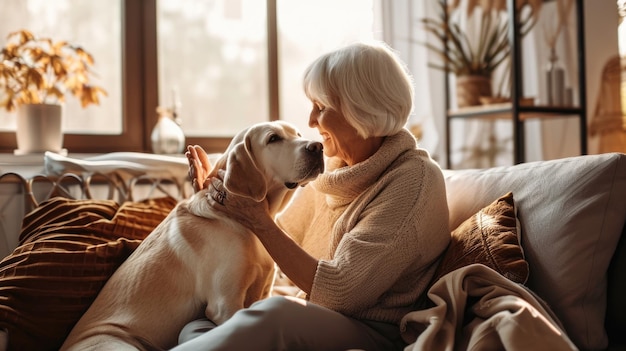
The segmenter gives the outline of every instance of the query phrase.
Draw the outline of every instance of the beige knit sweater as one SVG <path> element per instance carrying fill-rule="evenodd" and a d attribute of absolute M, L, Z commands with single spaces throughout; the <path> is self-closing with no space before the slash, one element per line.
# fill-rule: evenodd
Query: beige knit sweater
<path fill-rule="evenodd" d="M 401 318 L 412 309 L 414 303 L 432 278 L 438 259 L 450 241 L 445 184 L 441 170 L 425 150 L 417 148 L 416 140 L 406 129 L 397 134 L 387 137 L 379 150 L 367 160 L 350 167 L 335 158 L 327 160 L 327 170 L 312 183 L 298 191 L 287 209 L 277 218 L 278 224 L 311 254 L 320 259 L 309 298 L 312 302 L 357 318 L 398 324 Z"/>

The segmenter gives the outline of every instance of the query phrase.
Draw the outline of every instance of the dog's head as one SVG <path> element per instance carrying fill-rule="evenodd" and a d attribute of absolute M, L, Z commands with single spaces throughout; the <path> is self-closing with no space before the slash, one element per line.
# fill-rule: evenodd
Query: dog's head
<path fill-rule="evenodd" d="M 323 153 L 323 148 L 321 143 L 302 138 L 297 129 L 292 125 L 283 121 L 274 121 L 254 125 L 242 131 L 235 136 L 220 161 L 216 164 L 216 168 L 225 168 L 224 185 L 229 192 L 261 201 L 266 198 L 270 201 L 270 209 L 274 205 L 281 207 L 285 196 L 298 186 L 304 186 L 324 170 Z"/>

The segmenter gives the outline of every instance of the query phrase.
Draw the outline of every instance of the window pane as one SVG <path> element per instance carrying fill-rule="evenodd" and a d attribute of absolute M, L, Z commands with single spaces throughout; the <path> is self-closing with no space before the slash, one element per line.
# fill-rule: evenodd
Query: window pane
<path fill-rule="evenodd" d="M 265 2 L 260 0 L 157 0 L 157 34 L 159 77 L 159 103 L 167 108 L 177 104 L 178 113 L 186 136 L 230 136 L 253 123 L 268 120 L 268 95 L 266 9 Z"/>
<path fill-rule="evenodd" d="M 302 79 L 304 71 L 308 65 L 320 55 L 338 47 L 359 40 L 381 39 L 376 36 L 377 32 L 375 28 L 379 25 L 378 0 L 278 0 L 277 5 L 278 31 L 279 35 L 280 104 L 281 118 L 296 124 L 304 135 L 309 138 L 319 139 L 318 131 L 308 128 L 308 120 L 311 104 L 306 97 L 302 88 Z"/>
<path fill-rule="evenodd" d="M 50 38 L 54 41 L 64 40 L 81 47 L 94 56 L 95 62 L 93 70 L 97 75 L 91 83 L 103 87 L 109 95 L 102 98 L 100 105 L 92 105 L 82 109 L 79 100 L 72 96 L 66 96 L 63 125 L 64 132 L 68 134 L 120 134 L 122 130 L 122 76 L 121 51 L 122 47 L 121 32 L 121 0 L 94 1 L 90 0 L 3 0 L 0 4 L 0 45 L 5 46 L 8 33 L 24 29 L 31 31 L 35 36 Z M 16 127 L 16 112 L 9 113 L 0 108 L 0 131 L 14 131 Z"/>

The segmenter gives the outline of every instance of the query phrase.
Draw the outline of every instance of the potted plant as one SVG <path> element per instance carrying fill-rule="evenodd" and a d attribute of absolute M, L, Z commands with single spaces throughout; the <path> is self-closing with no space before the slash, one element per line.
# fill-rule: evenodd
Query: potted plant
<path fill-rule="evenodd" d="M 17 110 L 17 125 L 16 134 L 19 153 L 34 153 L 48 151 L 60 152 L 62 148 L 61 105 L 68 93 L 80 99 L 82 107 L 100 103 L 100 96 L 106 96 L 106 91 L 101 87 L 89 84 L 92 74 L 91 68 L 94 63 L 93 56 L 82 48 L 63 41 L 54 41 L 49 38 L 38 38 L 26 29 L 8 34 L 7 43 L 0 52 L 0 106 L 10 112 Z"/>
<path fill-rule="evenodd" d="M 423 44 L 441 59 L 441 63 L 437 64 L 429 63 L 431 67 L 451 72 L 456 76 L 457 96 L 457 103 L 459 107 L 475 105 L 480 104 L 480 97 L 492 96 L 492 73 L 509 57 L 510 49 L 508 33 L 508 18 L 501 12 L 507 8 L 503 1 L 468 2 L 466 14 L 459 10 L 459 1 L 452 1 L 451 6 L 447 6 L 447 0 L 438 0 L 438 17 L 421 19 L 426 31 L 434 35 L 439 45 L 428 43 Z M 541 6 L 540 1 L 534 0 L 517 1 L 517 5 L 520 10 L 526 7 L 530 11 L 524 11 L 524 16 L 521 21 L 521 35 L 526 34 L 536 23 L 536 14 Z M 468 25 L 478 21 L 478 32 L 476 36 L 471 36 L 457 24 L 464 19 Z"/>

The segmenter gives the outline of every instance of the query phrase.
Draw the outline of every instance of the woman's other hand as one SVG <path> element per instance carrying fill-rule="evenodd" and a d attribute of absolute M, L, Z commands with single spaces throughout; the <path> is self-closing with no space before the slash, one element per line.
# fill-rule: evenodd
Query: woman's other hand
<path fill-rule="evenodd" d="M 242 224 L 253 231 L 269 221 L 274 222 L 270 215 L 267 201 L 262 201 L 258 202 L 250 198 L 233 194 L 229 192 L 224 186 L 223 181 L 225 174 L 225 170 L 218 170 L 216 177 L 212 177 L 208 179 L 205 185 L 209 190 L 208 200 L 210 205 L 215 209 L 224 213 L 229 217 Z"/>
<path fill-rule="evenodd" d="M 193 188 L 196 192 L 205 188 L 208 186 L 208 175 L 211 170 L 211 165 L 207 154 L 201 146 L 197 145 L 189 145 L 185 154 L 188 160 L 189 166 L 189 176 L 191 180 Z"/>

